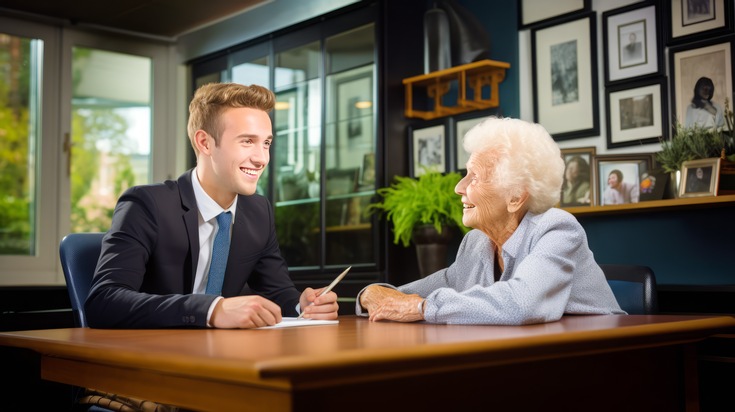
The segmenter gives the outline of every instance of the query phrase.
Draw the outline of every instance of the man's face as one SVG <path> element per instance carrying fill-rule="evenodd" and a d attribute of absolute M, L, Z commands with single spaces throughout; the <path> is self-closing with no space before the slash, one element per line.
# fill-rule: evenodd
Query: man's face
<path fill-rule="evenodd" d="M 230 108 L 222 113 L 220 121 L 222 129 L 219 145 L 215 146 L 212 141 L 211 160 L 214 182 L 207 182 L 210 187 L 224 195 L 230 193 L 234 198 L 234 194 L 251 195 L 256 192 L 258 180 L 270 159 L 269 150 L 273 139 L 271 121 L 267 113 L 261 110 L 249 108 Z"/>

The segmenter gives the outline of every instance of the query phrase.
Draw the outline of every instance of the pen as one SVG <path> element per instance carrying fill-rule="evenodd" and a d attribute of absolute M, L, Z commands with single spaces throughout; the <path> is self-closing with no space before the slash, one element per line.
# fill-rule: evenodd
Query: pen
<path fill-rule="evenodd" d="M 324 295 L 332 290 L 341 280 L 348 272 L 351 268 L 351 266 L 350 266 L 346 269 L 339 275 L 323 290 L 320 293 L 317 297 L 323 296 Z M 296 319 L 302 319 L 304 314 L 303 310 Z M 312 301 L 309 306 L 313 305 Z"/>

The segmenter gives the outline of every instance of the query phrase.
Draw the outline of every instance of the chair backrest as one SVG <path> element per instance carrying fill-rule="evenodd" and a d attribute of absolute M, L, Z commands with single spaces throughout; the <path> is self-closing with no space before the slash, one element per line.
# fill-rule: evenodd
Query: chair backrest
<path fill-rule="evenodd" d="M 65 236 L 60 243 L 59 251 L 61 263 L 77 326 L 82 327 L 88 327 L 84 311 L 84 304 L 90 290 L 93 277 L 101 250 L 101 244 L 104 233 L 91 233 L 75 233 Z"/>
<path fill-rule="evenodd" d="M 656 281 L 654 273 L 650 267 L 639 265 L 600 264 L 600 265 L 613 292 L 621 308 L 629 314 L 655 314 L 658 310 Z"/>

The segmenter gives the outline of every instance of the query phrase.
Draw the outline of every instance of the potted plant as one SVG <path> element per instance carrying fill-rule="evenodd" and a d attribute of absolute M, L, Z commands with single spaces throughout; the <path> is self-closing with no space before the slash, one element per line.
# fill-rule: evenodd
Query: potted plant
<path fill-rule="evenodd" d="M 729 128 L 720 130 L 698 126 L 686 127 L 677 122 L 675 126 L 675 132 L 671 139 L 661 141 L 661 150 L 655 154 L 656 161 L 664 171 L 670 173 L 673 186 L 673 193 L 678 193 L 678 187 L 680 179 L 679 173 L 683 162 L 691 160 L 719 157 L 729 160 L 733 155 L 733 142 L 731 122 L 732 122 L 732 111 L 726 111 L 726 117 Z"/>
<path fill-rule="evenodd" d="M 389 187 L 379 188 L 376 193 L 383 199 L 369 205 L 366 213 L 382 213 L 392 225 L 395 243 L 408 247 L 412 242 L 416 245 L 420 272 L 424 276 L 445 266 L 447 245 L 451 240 L 453 232 L 457 229 L 463 234 L 471 230 L 462 224 L 463 208 L 460 196 L 454 192 L 455 187 L 462 177 L 459 173 L 453 172 L 444 174 L 428 170 L 417 178 L 397 176 Z"/>

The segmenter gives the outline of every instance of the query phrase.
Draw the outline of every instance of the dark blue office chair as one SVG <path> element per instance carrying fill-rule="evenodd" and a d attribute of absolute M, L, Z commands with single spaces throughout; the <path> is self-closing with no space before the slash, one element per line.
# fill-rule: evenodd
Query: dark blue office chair
<path fill-rule="evenodd" d="M 84 304 L 90 290 L 93 277 L 101 249 L 101 244 L 104 233 L 90 233 L 75 233 L 65 236 L 60 243 L 59 251 L 61 263 L 67 286 L 75 319 L 76 327 L 88 327 L 84 311 Z"/>
<path fill-rule="evenodd" d="M 600 265 L 611 288 L 621 308 L 629 314 L 654 314 L 658 312 L 656 279 L 653 271 L 650 267 L 638 265 L 602 264 Z"/>
<path fill-rule="evenodd" d="M 69 234 L 61 240 L 59 250 L 60 258 L 77 327 L 88 327 L 84 311 L 84 304 L 90 290 L 93 277 L 101 250 L 101 244 L 104 233 L 93 232 Z M 78 388 L 81 392 L 77 396 L 77 406 L 86 407 L 86 412 L 109 412 L 116 410 L 144 409 L 142 405 L 147 405 L 151 410 L 164 411 L 172 410 L 168 406 L 138 399 L 81 388 Z"/>

